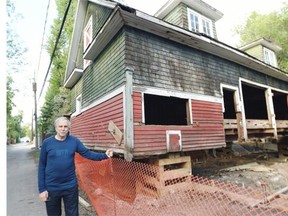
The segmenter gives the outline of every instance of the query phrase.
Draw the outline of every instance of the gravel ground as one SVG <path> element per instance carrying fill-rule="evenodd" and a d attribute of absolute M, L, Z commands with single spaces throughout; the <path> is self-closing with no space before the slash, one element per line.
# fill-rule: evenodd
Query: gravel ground
<path fill-rule="evenodd" d="M 97 214 L 94 209 L 85 193 L 83 191 L 79 190 L 79 196 L 83 199 L 88 203 L 90 204 L 90 208 L 89 206 L 88 208 L 81 204 L 81 202 L 79 202 L 79 212 L 80 216 L 97 216 Z"/>

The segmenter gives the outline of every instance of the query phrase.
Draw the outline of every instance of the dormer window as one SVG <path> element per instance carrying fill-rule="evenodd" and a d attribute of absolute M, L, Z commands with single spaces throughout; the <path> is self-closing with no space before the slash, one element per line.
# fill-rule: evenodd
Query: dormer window
<path fill-rule="evenodd" d="M 211 37 L 214 37 L 213 32 L 213 27 L 212 22 L 211 20 L 196 12 L 188 8 L 187 11 L 188 16 L 188 20 L 189 30 L 195 32 L 203 33 Z"/>
<path fill-rule="evenodd" d="M 272 66 L 277 67 L 277 63 L 275 53 L 271 50 L 265 47 L 264 46 L 263 52 L 264 50 L 264 62 Z"/>

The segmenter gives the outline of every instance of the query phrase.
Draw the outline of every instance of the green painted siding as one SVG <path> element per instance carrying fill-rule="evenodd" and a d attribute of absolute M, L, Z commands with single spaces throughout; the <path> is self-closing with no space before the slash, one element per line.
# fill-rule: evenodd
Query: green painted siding
<path fill-rule="evenodd" d="M 125 80 L 125 66 L 124 61 L 125 53 L 125 35 L 121 31 L 114 39 L 105 49 L 99 56 L 85 71 L 83 75 L 83 85 L 82 102 L 82 106 L 85 107 L 89 105 L 102 96 L 103 96 L 121 85 Z"/>
<path fill-rule="evenodd" d="M 262 61 L 264 61 L 263 50 L 263 46 L 259 45 L 254 47 L 253 47 L 249 49 L 245 50 L 245 52 L 252 56 L 253 56 L 258 59 Z"/>
<path fill-rule="evenodd" d="M 187 16 L 187 8 L 185 4 L 181 3 L 171 11 L 163 20 L 164 20 L 174 25 L 179 26 L 179 27 L 188 29 Z"/>

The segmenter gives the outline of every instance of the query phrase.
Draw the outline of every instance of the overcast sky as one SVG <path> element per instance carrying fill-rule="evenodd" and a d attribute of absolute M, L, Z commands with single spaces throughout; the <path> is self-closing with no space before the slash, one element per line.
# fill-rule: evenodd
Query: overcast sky
<path fill-rule="evenodd" d="M 34 105 L 34 101 L 32 87 L 32 82 L 35 72 L 38 86 L 38 93 L 40 92 L 44 78 L 48 68 L 50 58 L 43 49 L 41 53 L 41 59 L 39 58 L 46 14 L 48 2 L 48 0 L 11 0 L 15 2 L 16 11 L 21 14 L 22 14 L 23 18 L 19 20 L 16 26 L 16 30 L 24 46 L 28 48 L 28 53 L 25 55 L 27 66 L 23 68 L 23 71 L 14 78 L 20 92 L 17 92 L 15 98 L 18 110 L 24 110 L 24 121 L 28 123 L 32 123 L 32 116 Z M 288 0 L 206 0 L 204 1 L 224 14 L 223 18 L 216 23 L 217 29 L 218 39 L 223 42 L 233 46 L 237 45 L 238 39 L 233 33 L 233 29 L 234 27 L 243 23 L 252 11 L 256 11 L 263 14 L 278 10 L 283 7 L 284 2 L 288 3 Z M 151 15 L 152 15 L 168 0 L 124 0 L 128 5 Z M 54 0 L 51 0 L 48 13 L 48 17 L 46 29 L 46 35 L 44 38 L 44 42 L 46 41 L 52 24 L 52 21 L 56 13 L 56 8 Z M 39 73 L 38 68 L 39 60 L 41 60 Z"/>

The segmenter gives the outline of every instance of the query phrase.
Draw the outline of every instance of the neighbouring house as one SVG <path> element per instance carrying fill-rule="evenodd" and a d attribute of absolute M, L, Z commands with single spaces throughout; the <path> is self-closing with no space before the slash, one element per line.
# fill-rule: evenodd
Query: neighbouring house
<path fill-rule="evenodd" d="M 259 39 L 239 48 L 240 50 L 245 51 L 245 52 L 270 65 L 276 67 L 278 67 L 277 62 L 276 53 L 281 50 L 281 47 L 280 47 L 272 42 L 272 41 L 265 38 L 260 38 L 262 39 Z"/>
<path fill-rule="evenodd" d="M 248 46 L 243 50 L 237 49 L 217 40 L 215 24 L 224 14 L 201 0 L 170 0 L 153 16 L 114 1 L 96 0 L 78 0 L 78 7 L 67 65 L 65 82 L 64 86 L 72 91 L 71 133 L 78 136 L 89 148 L 100 151 L 110 148 L 127 160 L 163 157 L 173 154 L 185 155 L 197 150 L 215 149 L 225 147 L 227 143 L 232 141 L 245 142 L 257 138 L 275 139 L 288 133 L 288 74 L 275 67 L 276 65 L 270 58 L 273 47 L 262 41 L 253 44 L 263 46 L 264 55 L 257 59 L 247 49 L 252 50 L 253 46 Z M 268 58 L 264 57 L 268 53 Z"/>

